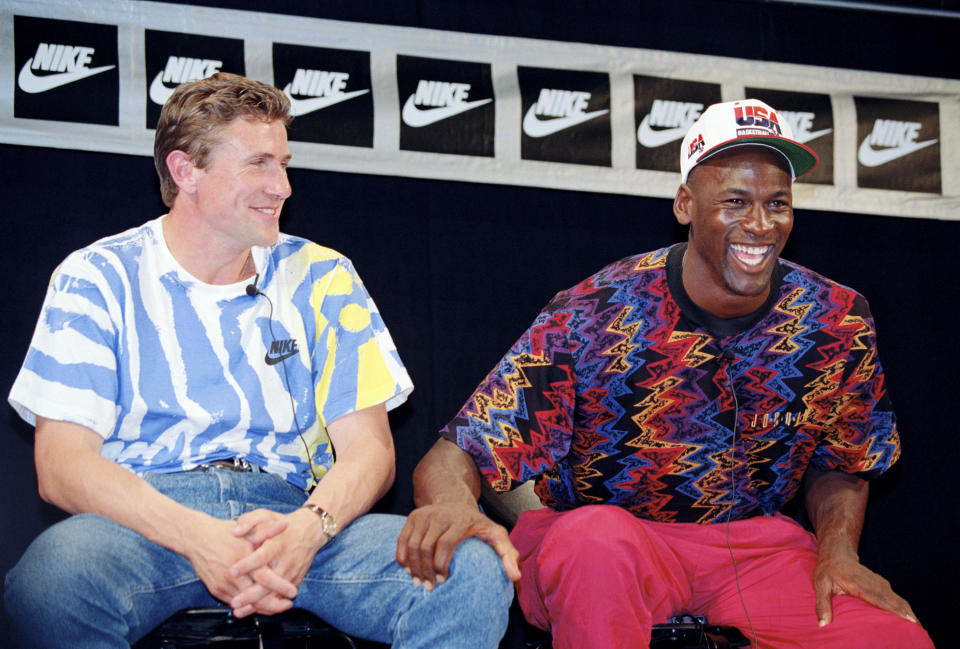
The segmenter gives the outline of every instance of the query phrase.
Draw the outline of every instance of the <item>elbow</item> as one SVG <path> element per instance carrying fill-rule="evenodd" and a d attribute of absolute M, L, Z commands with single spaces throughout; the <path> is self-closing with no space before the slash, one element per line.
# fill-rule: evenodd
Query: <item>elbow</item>
<path fill-rule="evenodd" d="M 396 474 L 395 462 L 391 462 L 387 468 L 386 474 L 383 481 L 382 492 L 379 497 L 382 497 L 391 489 L 395 482 Z"/>
<path fill-rule="evenodd" d="M 63 457 L 55 446 L 51 445 L 49 437 L 45 436 L 38 436 L 35 441 L 35 450 L 34 457 L 37 480 L 37 491 L 40 498 L 47 503 L 68 511 L 67 506 L 67 497 L 69 492 L 65 491 L 67 487 L 66 476 L 69 471 L 69 465 L 64 465 Z M 78 449 L 74 456 L 75 461 L 79 462 L 83 451 Z"/>
<path fill-rule="evenodd" d="M 39 497 L 46 503 L 56 506 L 60 506 L 60 500 L 58 496 L 57 482 L 53 476 L 49 475 L 49 472 L 44 470 L 38 464 L 37 469 L 37 484 Z"/>
<path fill-rule="evenodd" d="M 61 467 L 56 454 L 51 452 L 44 440 L 38 440 L 35 450 L 35 467 L 37 479 L 37 488 L 39 497 L 45 502 L 65 510 L 64 485 L 64 477 L 65 469 Z"/>
<path fill-rule="evenodd" d="M 379 471 L 374 471 L 373 475 L 380 474 L 380 485 L 375 496 L 377 500 L 384 497 L 389 490 L 393 487 L 396 477 L 396 459 L 392 442 L 389 446 L 384 448 L 379 461 Z"/>

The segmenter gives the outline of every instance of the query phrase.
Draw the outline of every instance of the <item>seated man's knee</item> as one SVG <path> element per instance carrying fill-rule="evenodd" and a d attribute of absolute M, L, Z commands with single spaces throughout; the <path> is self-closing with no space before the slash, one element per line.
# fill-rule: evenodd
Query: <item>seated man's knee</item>
<path fill-rule="evenodd" d="M 563 514 L 550 527 L 540 545 L 540 559 L 567 564 L 598 564 L 608 565 L 612 562 L 625 561 L 631 564 L 635 561 L 639 530 L 634 516 L 620 507 L 607 505 L 594 505 L 581 507 Z"/>
<path fill-rule="evenodd" d="M 933 649 L 934 645 L 927 632 L 921 625 L 902 618 L 891 612 L 882 610 L 851 596 L 834 597 L 834 621 L 819 631 L 839 640 L 833 646 L 840 646 L 847 642 L 852 646 L 858 643 L 879 649 Z"/>
<path fill-rule="evenodd" d="M 95 595 L 98 583 L 112 584 L 117 575 L 110 575 L 107 567 L 120 551 L 110 542 L 117 539 L 118 532 L 127 529 L 105 518 L 92 515 L 72 516 L 48 528 L 32 542 L 16 565 L 6 576 L 5 601 L 9 611 L 25 611 L 34 609 L 41 602 L 41 609 L 55 615 L 59 606 L 68 607 L 79 597 Z"/>
<path fill-rule="evenodd" d="M 44 646 L 50 638 L 78 628 L 71 622 L 86 609 L 79 603 L 85 598 L 97 598 L 96 571 L 92 570 L 104 541 L 96 543 L 89 533 L 91 525 L 95 528 L 99 525 L 93 517 L 72 517 L 49 528 L 34 540 L 17 563 L 6 575 L 4 594 L 4 605 L 10 630 L 16 646 Z"/>
<path fill-rule="evenodd" d="M 486 624 L 498 634 L 502 635 L 506 630 L 509 617 L 509 609 L 514 593 L 514 586 L 507 576 L 500 557 L 492 547 L 479 539 L 470 537 L 461 542 L 455 550 L 450 566 L 448 582 L 440 586 L 439 589 L 455 587 L 454 596 L 469 604 L 474 615 L 479 619 L 484 619 Z"/>
<path fill-rule="evenodd" d="M 455 550 L 451 561 L 450 570 L 451 576 L 463 581 L 463 586 L 469 589 L 471 584 L 475 587 L 490 593 L 493 597 L 501 600 L 506 599 L 507 606 L 512 598 L 512 584 L 507 577 L 500 557 L 492 547 L 479 539 L 470 537 L 462 541 Z"/>

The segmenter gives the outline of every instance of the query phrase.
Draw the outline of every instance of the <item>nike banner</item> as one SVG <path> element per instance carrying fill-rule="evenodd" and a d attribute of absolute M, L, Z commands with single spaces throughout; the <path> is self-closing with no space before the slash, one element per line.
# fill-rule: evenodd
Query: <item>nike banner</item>
<path fill-rule="evenodd" d="M 863 187 L 939 194 L 941 190 L 940 155 L 941 132 L 938 103 L 861 97 L 854 97 L 858 120 L 857 135 L 857 185 Z"/>
<path fill-rule="evenodd" d="M 518 66 L 517 73 L 520 90 L 522 114 L 521 157 L 526 160 L 533 160 L 603 166 L 611 166 L 610 100 L 609 77 L 605 73 L 537 68 Z"/>
<path fill-rule="evenodd" d="M 494 157 L 495 107 L 490 64 L 436 59 L 398 55 L 396 62 L 397 83 L 400 117 L 400 148 L 404 150 Z"/>
<path fill-rule="evenodd" d="M 152 130 L 156 126 L 162 106 L 180 83 L 205 78 L 221 71 L 245 75 L 244 54 L 244 41 L 237 39 L 202 36 L 145 29 L 144 63 L 146 72 L 146 127 Z"/>
<path fill-rule="evenodd" d="M 634 75 L 634 112 L 636 120 L 636 168 L 680 173 L 679 146 L 687 131 L 709 105 L 722 101 L 720 84 L 688 81 L 638 75 Z"/>
<path fill-rule="evenodd" d="M 796 135 L 817 153 L 821 164 L 795 184 L 794 199 L 799 208 L 925 218 L 960 219 L 960 80 L 913 76 L 631 48 L 326 20 L 279 14 L 129 0 L 4 0 L 0 5 L 0 41 L 11 45 L 0 49 L 0 143 L 151 156 L 159 107 L 180 83 L 228 70 L 274 84 L 289 96 L 295 118 L 288 131 L 294 166 L 299 168 L 673 198 L 679 183 L 679 146 L 686 128 L 712 103 L 755 96 L 782 111 Z"/>
<path fill-rule="evenodd" d="M 374 112 L 369 52 L 304 46 L 284 43 L 274 43 L 272 48 L 273 62 L 273 83 L 286 93 L 291 102 L 291 112 L 295 118 L 289 129 L 289 140 L 369 148 L 373 146 L 373 124 Z"/>
<path fill-rule="evenodd" d="M 10 67 L 18 72 L 12 94 L 14 99 L 13 116 L 20 118 L 113 125 L 118 125 L 119 85 L 117 39 L 117 25 L 97 24 L 65 20 L 55 20 L 17 15 L 13 17 L 15 35 L 14 60 Z"/>

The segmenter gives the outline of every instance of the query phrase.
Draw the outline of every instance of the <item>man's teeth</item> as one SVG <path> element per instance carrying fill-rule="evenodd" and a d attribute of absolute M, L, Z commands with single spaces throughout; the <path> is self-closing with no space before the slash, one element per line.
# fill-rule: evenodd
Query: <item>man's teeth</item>
<path fill-rule="evenodd" d="M 757 265 L 762 262 L 770 246 L 759 246 L 740 244 L 731 244 L 731 248 L 740 261 L 747 265 Z"/>

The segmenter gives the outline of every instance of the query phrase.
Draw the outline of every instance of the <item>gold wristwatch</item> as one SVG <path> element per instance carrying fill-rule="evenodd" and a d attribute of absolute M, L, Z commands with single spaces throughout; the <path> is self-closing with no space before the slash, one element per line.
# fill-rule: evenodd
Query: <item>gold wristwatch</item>
<path fill-rule="evenodd" d="M 312 511 L 320 517 L 321 521 L 321 531 L 331 540 L 339 531 L 337 524 L 332 516 L 328 512 L 318 505 L 310 503 L 306 503 L 301 507 Z"/>

